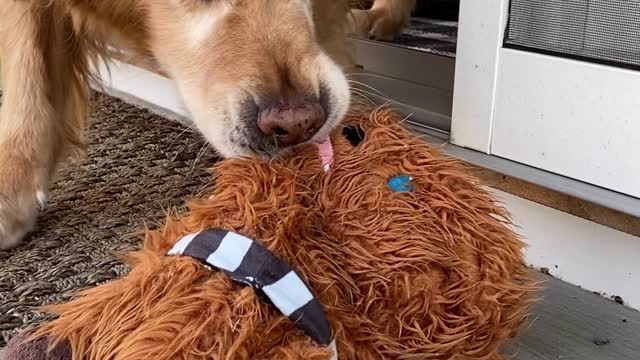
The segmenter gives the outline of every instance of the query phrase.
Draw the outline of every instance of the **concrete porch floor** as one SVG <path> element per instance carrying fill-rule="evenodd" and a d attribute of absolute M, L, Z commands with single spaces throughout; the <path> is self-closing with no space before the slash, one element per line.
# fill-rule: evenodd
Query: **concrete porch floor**
<path fill-rule="evenodd" d="M 536 306 L 529 324 L 523 331 L 522 335 L 504 349 L 506 359 L 525 360 L 550 360 L 554 359 L 571 360 L 640 360 L 640 313 L 601 296 L 551 277 L 541 274 L 536 276 L 545 281 L 544 288 L 539 294 L 542 299 Z"/>

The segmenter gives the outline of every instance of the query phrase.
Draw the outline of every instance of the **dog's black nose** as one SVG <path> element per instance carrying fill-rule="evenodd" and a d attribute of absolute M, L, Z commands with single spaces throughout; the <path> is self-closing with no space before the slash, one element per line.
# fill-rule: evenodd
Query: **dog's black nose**
<path fill-rule="evenodd" d="M 290 99 L 278 101 L 266 107 L 259 112 L 258 117 L 258 127 L 262 133 L 275 139 L 277 145 L 286 146 L 290 146 L 302 143 L 311 139 L 324 124 L 326 117 L 325 111 L 318 100 L 312 100 L 301 98 Z"/>

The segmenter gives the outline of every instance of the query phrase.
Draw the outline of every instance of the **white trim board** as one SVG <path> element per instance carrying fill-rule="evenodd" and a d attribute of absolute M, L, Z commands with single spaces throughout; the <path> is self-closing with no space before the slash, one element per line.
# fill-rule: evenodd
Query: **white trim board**
<path fill-rule="evenodd" d="M 640 238 L 619 231 L 536 203 L 495 189 L 490 189 L 503 203 L 512 214 L 516 231 L 528 245 L 525 255 L 526 263 L 537 269 L 546 268 L 550 275 L 569 283 L 580 286 L 587 290 L 599 293 L 606 297 L 619 296 L 624 300 L 625 305 L 640 310 L 640 270 Z"/>
<path fill-rule="evenodd" d="M 116 60 L 110 60 L 108 67 L 102 61 L 95 72 L 101 84 L 93 87 L 98 90 L 132 104 L 147 108 L 153 112 L 184 124 L 191 123 L 190 114 L 183 102 L 177 87 L 173 81 L 165 77 L 144 69 Z"/>
<path fill-rule="evenodd" d="M 503 201 L 506 207 L 513 215 L 514 221 L 519 227 L 516 231 L 523 236 L 529 247 L 526 251 L 526 260 L 529 265 L 538 268 L 546 267 L 552 275 L 572 284 L 579 285 L 588 290 L 621 297 L 629 307 L 640 309 L 640 287 L 631 285 L 639 283 L 640 277 L 640 238 L 629 235 L 618 231 L 497 190 L 491 190 Z M 150 111 L 173 114 L 173 116 L 184 117 L 188 115 L 172 81 L 152 73 L 127 64 L 119 63 L 111 68 L 111 81 L 105 84 L 105 90 L 126 101 L 142 106 L 151 106 Z"/>
<path fill-rule="evenodd" d="M 460 7 L 453 100 L 451 127 L 451 143 L 460 146 L 490 154 L 494 112 L 494 107 L 499 59 L 499 52 L 503 39 L 507 18 L 508 0 L 460 0 Z"/>

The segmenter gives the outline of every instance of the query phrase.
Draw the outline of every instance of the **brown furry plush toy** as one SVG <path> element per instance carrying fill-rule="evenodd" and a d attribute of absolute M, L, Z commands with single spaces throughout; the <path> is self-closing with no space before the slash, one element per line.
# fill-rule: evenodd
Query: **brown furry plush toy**
<path fill-rule="evenodd" d="M 60 316 L 29 336 L 12 340 L 5 359 L 75 359 L 79 360 L 272 359 L 501 359 L 498 348 L 519 328 L 529 310 L 531 285 L 522 257 L 523 244 L 509 228 L 508 215 L 461 165 L 445 156 L 405 130 L 395 115 L 385 111 L 350 114 L 343 127 L 332 134 L 333 158 L 327 161 L 327 146 L 321 148 L 323 156 L 312 146 L 284 159 L 267 162 L 256 160 L 224 160 L 214 167 L 215 183 L 207 197 L 190 201 L 188 214 L 169 218 L 161 229 L 147 232 L 143 250 L 130 255 L 131 272 L 123 278 L 81 293 L 74 301 L 50 308 Z M 54 352 L 46 354 L 47 343 Z"/>

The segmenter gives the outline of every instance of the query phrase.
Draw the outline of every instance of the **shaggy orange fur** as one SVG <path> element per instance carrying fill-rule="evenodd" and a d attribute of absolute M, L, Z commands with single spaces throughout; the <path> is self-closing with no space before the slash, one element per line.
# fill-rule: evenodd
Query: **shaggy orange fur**
<path fill-rule="evenodd" d="M 82 293 L 76 300 L 50 308 L 60 317 L 38 330 L 35 336 L 51 336 L 58 341 L 69 340 L 76 360 L 134 359 L 329 359 L 329 350 L 314 346 L 290 321 L 259 300 L 252 290 L 232 283 L 224 274 L 210 271 L 190 259 L 164 256 L 180 235 L 212 227 L 220 227 L 253 237 L 291 265 L 310 285 L 323 307 L 336 335 L 339 359 L 502 359 L 497 350 L 519 328 L 528 312 L 532 285 L 522 260 L 523 244 L 509 228 L 509 215 L 460 164 L 407 132 L 391 112 L 377 111 L 370 114 L 352 113 L 346 123 L 362 127 L 365 139 L 354 148 L 337 130 L 333 135 L 336 156 L 330 172 L 324 173 L 312 147 L 290 157 L 269 162 L 254 160 L 225 160 L 214 167 L 215 183 L 204 198 L 191 200 L 188 214 L 170 217 L 161 229 L 146 232 L 143 250 L 130 255 L 131 273 L 123 278 Z M 400 173 L 412 176 L 414 187 L 411 193 L 394 193 L 387 187 L 387 179 Z"/>

